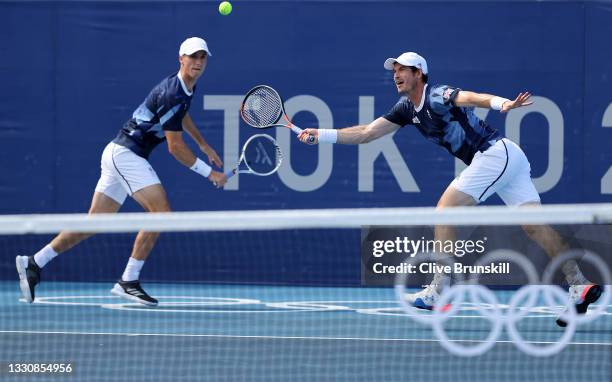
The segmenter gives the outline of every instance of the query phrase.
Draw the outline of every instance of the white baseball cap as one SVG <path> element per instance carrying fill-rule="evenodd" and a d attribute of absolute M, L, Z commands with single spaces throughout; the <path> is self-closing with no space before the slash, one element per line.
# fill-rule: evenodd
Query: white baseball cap
<path fill-rule="evenodd" d="M 180 56 L 185 55 L 190 55 L 195 53 L 195 52 L 203 50 L 208 54 L 206 55 L 213 56 L 208 48 L 206 41 L 201 38 L 197 37 L 191 37 L 184 40 L 180 46 L 179 53 Z"/>
<path fill-rule="evenodd" d="M 410 66 L 415 67 L 422 70 L 423 74 L 427 74 L 428 72 L 427 63 L 425 59 L 417 53 L 413 52 L 406 52 L 395 58 L 388 58 L 384 63 L 384 68 L 388 70 L 393 70 L 394 64 L 397 63 L 404 66 Z"/>

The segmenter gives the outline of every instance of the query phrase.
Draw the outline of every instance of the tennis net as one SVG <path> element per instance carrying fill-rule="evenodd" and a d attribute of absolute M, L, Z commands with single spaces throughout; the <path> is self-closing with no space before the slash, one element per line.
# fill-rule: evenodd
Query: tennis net
<path fill-rule="evenodd" d="M 8 380 L 24 380 L 24 374 L 35 380 L 55 379 L 69 367 L 76 380 L 232 380 L 398 380 L 517 381 L 599 381 L 612 379 L 612 303 L 610 299 L 610 271 L 612 240 L 612 204 L 564 205 L 525 208 L 479 207 L 446 209 L 418 208 L 203 212 L 97 215 L 17 215 L 0 217 L 0 341 L 0 375 Z M 54 259 L 43 268 L 34 303 L 30 305 L 20 295 L 15 256 L 36 254 L 60 231 L 97 233 L 92 237 Z M 145 290 L 160 301 L 158 306 L 151 308 L 108 293 L 125 268 L 137 232 L 142 230 L 162 233 L 139 277 Z M 603 293 L 584 315 L 577 315 L 573 304 L 567 304 L 568 263 L 586 279 L 602 287 Z M 418 291 L 443 272 L 446 288 L 440 288 L 434 311 L 413 308 L 406 295 Z M 544 246 L 533 238 L 536 228 L 551 225 L 556 239 L 545 235 Z M 562 240 L 555 261 L 546 256 L 549 241 Z M 558 316 L 566 320 L 565 328 L 554 323 Z M 448 264 L 449 272 L 436 268 Z M 444 237 L 436 229 L 447 229 Z"/>

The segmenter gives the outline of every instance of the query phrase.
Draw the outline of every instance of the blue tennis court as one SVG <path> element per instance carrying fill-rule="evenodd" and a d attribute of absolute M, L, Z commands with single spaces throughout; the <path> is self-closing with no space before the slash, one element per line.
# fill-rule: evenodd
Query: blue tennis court
<path fill-rule="evenodd" d="M 429 326 L 413 322 L 397 305 L 392 288 L 335 288 L 238 285 L 148 284 L 149 291 L 161 301 L 159 307 L 151 308 L 125 302 L 109 294 L 110 283 L 83 283 L 49 282 L 42 284 L 37 302 L 31 306 L 19 301 L 18 282 L 0 282 L 0 324 L 2 380 L 56 381 L 65 378 L 47 374 L 16 375 L 8 373 L 7 363 L 71 363 L 74 370 L 69 380 L 103 381 L 118 380 L 166 381 L 173 380 L 317 381 L 328 380 L 437 380 L 447 376 L 457 381 L 524 380 L 556 380 L 605 381 L 612 377 L 612 305 L 595 321 L 578 327 L 568 346 L 558 354 L 548 357 L 533 357 L 518 350 L 504 331 L 492 349 L 482 356 L 462 357 L 451 354 L 441 346 Z M 554 323 L 554 316 L 543 310 L 533 314 L 534 325 L 528 340 L 544 345 L 555 342 L 562 331 Z M 468 309 L 462 309 L 447 333 L 455 340 L 486 337 L 489 328 L 474 323 Z M 502 302 L 510 292 L 496 292 Z"/>

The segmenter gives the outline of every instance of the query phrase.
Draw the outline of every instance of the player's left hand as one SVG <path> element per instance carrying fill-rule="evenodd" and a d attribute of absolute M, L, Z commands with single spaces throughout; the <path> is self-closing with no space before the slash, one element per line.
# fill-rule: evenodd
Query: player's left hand
<path fill-rule="evenodd" d="M 206 147 L 200 147 L 203 152 L 208 156 L 209 163 L 216 166 L 217 168 L 221 168 L 223 166 L 223 162 L 222 161 L 216 152 L 212 147 L 208 146 Z"/>
<path fill-rule="evenodd" d="M 533 101 L 529 101 L 530 96 L 532 95 L 528 92 L 522 92 L 524 93 L 519 93 L 519 94 L 514 101 L 507 101 L 503 103 L 502 108 L 500 111 L 503 113 L 507 112 L 512 109 L 533 104 Z"/>

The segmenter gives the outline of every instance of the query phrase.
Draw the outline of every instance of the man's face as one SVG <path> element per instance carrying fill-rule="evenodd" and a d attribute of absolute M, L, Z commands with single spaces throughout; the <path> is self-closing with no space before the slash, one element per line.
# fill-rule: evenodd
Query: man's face
<path fill-rule="evenodd" d="M 208 55 L 205 51 L 199 51 L 189 55 L 184 55 L 180 57 L 181 67 L 184 74 L 195 79 L 199 78 L 202 74 L 206 68 Z"/>
<path fill-rule="evenodd" d="M 418 78 L 420 71 L 413 72 L 410 67 L 404 66 L 398 63 L 394 63 L 393 75 L 394 81 L 396 85 L 398 93 L 407 95 L 411 93 L 416 89 Z"/>

